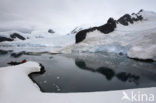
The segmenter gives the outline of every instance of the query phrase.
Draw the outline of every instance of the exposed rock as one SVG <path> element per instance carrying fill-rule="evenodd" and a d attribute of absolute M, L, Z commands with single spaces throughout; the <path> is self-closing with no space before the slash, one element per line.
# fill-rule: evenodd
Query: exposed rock
<path fill-rule="evenodd" d="M 118 19 L 117 21 L 121 24 L 127 26 L 128 26 L 128 22 L 129 23 L 133 24 L 133 21 L 130 15 L 129 14 L 125 14 L 125 15 Z"/>
<path fill-rule="evenodd" d="M 48 32 L 51 33 L 56 33 L 51 29 L 49 29 Z"/>
<path fill-rule="evenodd" d="M 16 38 L 23 40 L 25 40 L 25 38 L 24 37 L 17 33 L 14 33 L 9 36 L 11 37 L 6 37 L 0 36 L 0 42 L 8 41 L 12 41 Z"/>
<path fill-rule="evenodd" d="M 105 34 L 107 34 L 111 32 L 113 32 L 116 27 L 116 22 L 113 18 L 109 18 L 106 24 L 98 27 L 95 27 L 87 29 L 81 31 L 76 34 L 76 43 L 78 43 L 82 41 L 86 38 L 86 34 L 89 32 L 91 32 L 95 30 L 98 30 Z"/>
<path fill-rule="evenodd" d="M 128 26 L 130 22 L 132 25 L 134 22 L 143 20 L 142 14 L 141 16 L 140 13 L 144 11 L 142 10 L 140 10 L 137 14 L 133 13 L 131 15 L 127 14 L 124 15 L 117 20 L 117 22 L 125 26 Z"/>
<path fill-rule="evenodd" d="M 116 22 L 113 18 L 109 18 L 106 24 L 99 27 L 97 27 L 97 30 L 101 31 L 103 33 L 107 34 L 111 32 L 113 32 L 116 27 Z"/>
<path fill-rule="evenodd" d="M 14 39 L 14 38 L 18 38 L 22 40 L 25 40 L 25 38 L 19 34 L 18 33 L 14 33 L 9 36 Z"/>
<path fill-rule="evenodd" d="M 91 32 L 97 29 L 97 27 L 92 28 L 86 29 L 81 31 L 76 34 L 76 43 L 78 43 L 82 41 L 86 38 L 86 34 L 89 32 Z"/>
<path fill-rule="evenodd" d="M 0 42 L 9 41 L 13 41 L 13 39 L 5 37 L 0 36 Z"/>

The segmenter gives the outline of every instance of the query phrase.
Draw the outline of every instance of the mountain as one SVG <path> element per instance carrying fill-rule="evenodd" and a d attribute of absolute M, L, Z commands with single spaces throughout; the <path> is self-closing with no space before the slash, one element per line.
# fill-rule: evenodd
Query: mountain
<path fill-rule="evenodd" d="M 44 51 L 64 53 L 80 53 L 84 52 L 99 53 L 109 52 L 127 56 L 130 58 L 140 59 L 145 60 L 152 60 L 156 61 L 156 13 L 154 12 L 147 11 L 143 10 L 138 11 L 140 12 L 130 14 L 126 14 L 122 16 L 118 19 L 116 20 L 111 17 L 112 18 L 109 18 L 106 24 L 99 26 L 93 27 L 86 29 L 86 27 L 78 27 L 74 29 L 67 35 L 60 35 L 55 32 L 51 29 L 37 30 L 35 30 L 30 33 L 24 33 L 16 31 L 1 32 L 0 35 L 0 49 L 4 50 L 5 49 L 21 51 Z"/>
<path fill-rule="evenodd" d="M 35 38 L 45 38 L 50 36 L 55 33 L 52 29 L 48 29 L 50 30 L 36 30 L 29 32 L 31 33 L 26 33 L 18 31 L 10 31 L 0 32 L 0 42 L 9 41 L 11 42 L 19 40 L 23 40 Z"/>
<path fill-rule="evenodd" d="M 12 31 L 0 32 L 0 50 L 12 50 L 16 52 L 27 51 L 33 52 L 37 52 L 52 51 L 52 52 L 57 50 L 60 49 L 64 48 L 64 47 L 74 43 L 75 42 L 74 37 L 75 39 L 75 35 L 61 35 L 56 32 L 53 31 L 55 30 L 49 29 L 36 29 L 38 30 L 34 30 L 29 33 L 25 33 L 17 31 Z"/>
<path fill-rule="evenodd" d="M 91 52 L 109 52 L 121 54 L 125 55 L 131 58 L 142 59 L 147 60 L 149 59 L 156 60 L 156 13 L 148 11 L 142 10 L 141 9 L 138 13 L 126 14 L 121 17 L 117 20 L 112 19 L 111 17 L 107 22 L 107 23 L 101 26 L 89 28 L 90 29 L 85 29 L 77 33 L 75 37 L 75 44 L 71 46 L 64 49 L 64 52 Z"/>

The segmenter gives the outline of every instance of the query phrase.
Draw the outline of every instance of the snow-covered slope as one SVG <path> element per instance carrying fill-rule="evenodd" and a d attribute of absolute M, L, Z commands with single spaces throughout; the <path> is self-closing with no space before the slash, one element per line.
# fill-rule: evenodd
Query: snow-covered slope
<path fill-rule="evenodd" d="M 118 22 L 116 29 L 112 32 L 108 34 L 105 34 L 99 31 L 100 30 L 95 30 L 91 32 L 88 32 L 86 38 L 81 42 L 65 48 L 64 52 L 111 52 L 123 54 L 127 55 L 132 58 L 147 59 L 152 59 L 156 60 L 156 13 L 147 11 L 143 11 L 139 13 L 143 18 L 143 20 L 134 22 L 132 25 L 130 22 L 128 26 L 126 26 L 119 23 Z"/>

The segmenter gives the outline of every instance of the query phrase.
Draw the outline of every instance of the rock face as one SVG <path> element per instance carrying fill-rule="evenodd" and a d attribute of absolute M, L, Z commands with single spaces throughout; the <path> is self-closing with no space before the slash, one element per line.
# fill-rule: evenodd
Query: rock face
<path fill-rule="evenodd" d="M 96 30 L 97 27 L 92 28 L 86 29 L 81 31 L 76 34 L 76 43 L 78 43 L 82 41 L 86 38 L 86 34 L 89 32 L 91 32 L 95 30 Z"/>
<path fill-rule="evenodd" d="M 9 36 L 14 39 L 14 38 L 18 38 L 22 40 L 25 40 L 25 38 L 19 34 L 18 33 L 14 33 Z"/>
<path fill-rule="evenodd" d="M 91 32 L 95 30 L 98 30 L 105 34 L 107 34 L 111 32 L 113 32 L 116 27 L 116 22 L 113 18 L 109 18 L 106 24 L 98 27 L 95 27 L 87 29 L 81 31 L 76 34 L 76 43 L 78 43 L 84 40 L 85 39 L 88 32 Z"/>
<path fill-rule="evenodd" d="M 21 40 L 25 40 L 25 38 L 19 34 L 18 33 L 14 33 L 9 36 L 11 37 L 6 37 L 0 36 L 0 42 L 8 41 L 12 41 L 16 38 L 20 39 Z"/>
<path fill-rule="evenodd" d="M 114 18 L 109 18 L 106 24 L 102 25 L 103 26 L 95 27 L 79 31 L 76 35 L 75 40 L 76 38 L 76 43 L 82 42 L 86 37 L 87 33 L 90 32 L 95 31 L 93 30 L 98 30 L 103 33 L 106 34 L 107 34 L 114 31 L 118 23 L 123 24 L 121 25 L 127 26 L 130 24 L 128 23 L 133 24 L 135 22 L 143 20 L 143 18 L 141 14 L 142 11 L 143 13 L 143 10 L 141 10 L 137 13 L 133 13 L 130 15 L 131 14 L 126 14 L 121 17 L 117 20 L 112 19 Z"/>
<path fill-rule="evenodd" d="M 142 14 L 141 16 L 140 13 L 144 10 L 140 10 L 137 14 L 133 13 L 131 14 L 133 15 L 126 14 L 121 17 L 117 20 L 117 23 L 119 23 L 125 26 L 128 26 L 130 22 L 132 25 L 134 22 L 143 20 Z"/>
<path fill-rule="evenodd" d="M 109 18 L 106 24 L 99 27 L 97 27 L 97 30 L 101 31 L 102 33 L 107 34 L 111 32 L 113 32 L 116 27 L 116 22 L 113 18 Z"/>
<path fill-rule="evenodd" d="M 14 40 L 6 37 L 4 37 L 0 36 L 0 42 L 7 41 L 12 41 Z"/>
<path fill-rule="evenodd" d="M 56 33 L 51 29 L 49 29 L 48 32 L 51 33 Z"/>

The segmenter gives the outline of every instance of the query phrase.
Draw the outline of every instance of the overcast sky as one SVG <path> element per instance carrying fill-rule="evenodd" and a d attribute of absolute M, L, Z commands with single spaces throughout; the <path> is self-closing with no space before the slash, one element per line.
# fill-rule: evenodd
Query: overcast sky
<path fill-rule="evenodd" d="M 121 16 L 126 13 L 138 12 L 141 9 L 152 11 L 156 11 L 156 0 L 0 0 L 0 30 L 15 29 L 27 29 L 46 28 L 50 28 L 54 29 L 54 31 L 61 33 L 66 33 L 70 31 L 77 26 L 86 25 L 99 25 L 104 24 L 109 17 L 112 17 L 117 18 Z"/>

